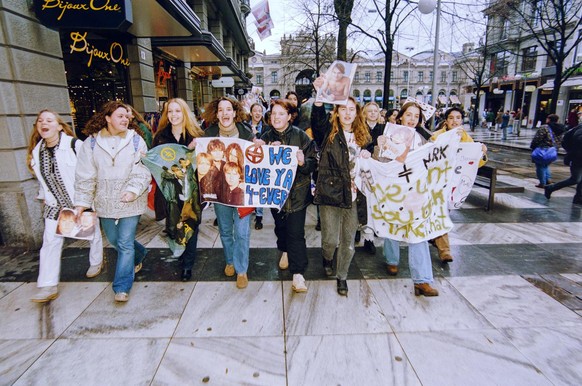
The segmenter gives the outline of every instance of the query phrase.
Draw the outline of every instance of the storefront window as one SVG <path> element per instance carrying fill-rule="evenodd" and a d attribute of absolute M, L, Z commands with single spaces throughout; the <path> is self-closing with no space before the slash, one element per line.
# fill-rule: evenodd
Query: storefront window
<path fill-rule="evenodd" d="M 126 45 L 91 33 L 66 32 L 61 31 L 61 43 L 68 87 L 71 110 L 76 133 L 79 138 L 85 138 L 81 131 L 94 113 L 106 102 L 112 100 L 119 100 L 130 103 L 129 80 L 127 53 Z M 86 45 L 94 50 L 106 53 L 114 52 L 113 57 L 110 55 L 104 58 L 93 55 L 88 55 L 86 51 L 71 49 L 71 45 L 78 48 Z"/>

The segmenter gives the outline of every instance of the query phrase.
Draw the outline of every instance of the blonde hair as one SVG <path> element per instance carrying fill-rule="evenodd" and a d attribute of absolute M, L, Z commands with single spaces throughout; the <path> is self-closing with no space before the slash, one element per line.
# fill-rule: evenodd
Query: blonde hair
<path fill-rule="evenodd" d="M 30 172 L 34 173 L 31 163 L 32 159 L 32 153 L 37 144 L 39 143 L 42 138 L 36 127 L 39 119 L 41 115 L 45 112 L 47 112 L 53 115 L 64 133 L 72 137 L 76 137 L 70 125 L 65 122 L 59 114 L 52 110 L 46 109 L 42 109 L 37 115 L 33 125 L 33 129 L 30 136 L 29 144 L 27 150 L 27 166 Z"/>
<path fill-rule="evenodd" d="M 369 144 L 372 139 L 366 124 L 361 107 L 351 95 L 348 99 L 348 103 L 351 101 L 356 105 L 356 116 L 351 126 L 352 131 L 353 131 L 356 144 L 361 148 L 362 148 Z M 335 105 L 332 111 L 330 119 L 331 125 L 330 133 L 328 139 L 329 143 L 333 142 L 334 139 L 341 127 L 338 110 L 343 107 L 347 107 L 347 103 L 346 105 Z"/>
<path fill-rule="evenodd" d="M 164 128 L 170 124 L 168 117 L 168 111 L 170 103 L 175 103 L 179 105 L 183 115 L 184 119 L 184 128 L 181 135 L 185 139 L 187 133 L 194 138 L 203 136 L 203 131 L 197 121 L 193 113 L 185 100 L 181 98 L 172 98 L 165 103 L 162 112 L 158 127 Z M 156 133 L 156 136 L 163 131 L 159 129 Z"/>

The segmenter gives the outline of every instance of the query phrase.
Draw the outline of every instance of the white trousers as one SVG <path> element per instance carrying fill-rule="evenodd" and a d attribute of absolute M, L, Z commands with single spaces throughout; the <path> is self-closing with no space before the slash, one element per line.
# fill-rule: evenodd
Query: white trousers
<path fill-rule="evenodd" d="M 41 288 L 51 286 L 55 286 L 59 283 L 61 260 L 62 250 L 64 242 L 64 238 L 56 235 L 57 224 L 56 220 L 45 219 L 45 226 L 42 245 L 40 252 L 39 275 L 37 281 L 37 287 Z M 103 259 L 103 242 L 100 227 L 95 230 L 95 237 L 90 242 L 90 248 L 89 257 L 90 265 L 97 265 L 102 263 Z"/>

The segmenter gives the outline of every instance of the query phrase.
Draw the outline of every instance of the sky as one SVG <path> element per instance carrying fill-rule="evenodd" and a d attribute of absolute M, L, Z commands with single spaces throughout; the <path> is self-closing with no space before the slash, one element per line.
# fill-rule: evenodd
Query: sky
<path fill-rule="evenodd" d="M 448 1 L 442 0 L 442 7 L 439 46 L 440 50 L 448 52 L 460 51 L 463 43 L 472 42 L 477 45 L 483 33 L 486 20 L 480 11 L 483 7 L 484 0 L 462 0 Z M 270 10 L 274 25 L 271 36 L 261 41 L 256 30 L 252 13 L 247 17 L 247 30 L 250 37 L 254 40 L 257 51 L 273 54 L 280 52 L 280 39 L 285 35 L 293 34 L 297 32 L 302 15 L 293 5 L 299 1 L 314 1 L 312 0 L 269 0 Z M 416 9 L 406 23 L 400 28 L 395 44 L 395 49 L 401 52 L 413 54 L 434 48 L 435 12 L 424 16 Z M 383 28 L 381 18 L 375 11 L 374 0 L 355 0 L 354 11 L 351 16 L 355 23 L 369 26 L 368 30 L 375 30 Z M 350 40 L 347 48 L 355 51 L 364 50 L 371 56 L 379 50 L 377 43 L 373 42 L 368 38 L 361 36 Z M 250 0 L 251 9 L 263 0 Z M 375 0 L 380 4 L 384 1 Z"/>

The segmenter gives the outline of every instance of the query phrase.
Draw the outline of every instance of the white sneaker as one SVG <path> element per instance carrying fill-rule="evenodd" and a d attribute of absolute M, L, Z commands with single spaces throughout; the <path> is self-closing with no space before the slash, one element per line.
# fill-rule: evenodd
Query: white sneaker
<path fill-rule="evenodd" d="M 123 292 L 119 292 L 115 294 L 114 299 L 117 302 L 126 302 L 129 300 L 129 296 L 128 293 Z"/>
<path fill-rule="evenodd" d="M 293 274 L 292 290 L 297 293 L 302 293 L 307 292 L 307 288 L 306 286 L 304 277 L 300 274 Z"/>
<path fill-rule="evenodd" d="M 47 287 L 41 287 L 39 291 L 36 295 L 31 298 L 31 301 L 38 303 L 43 303 L 52 300 L 56 299 L 58 296 L 58 291 L 57 286 L 49 286 Z"/>
<path fill-rule="evenodd" d="M 288 260 L 288 256 L 287 252 L 283 252 L 280 259 L 279 263 L 279 267 L 282 271 L 283 270 L 287 269 L 289 265 Z"/>
<path fill-rule="evenodd" d="M 97 265 L 91 265 L 86 273 L 86 277 L 89 278 L 93 278 L 97 276 L 101 273 L 102 269 L 103 263 L 101 263 Z"/>

